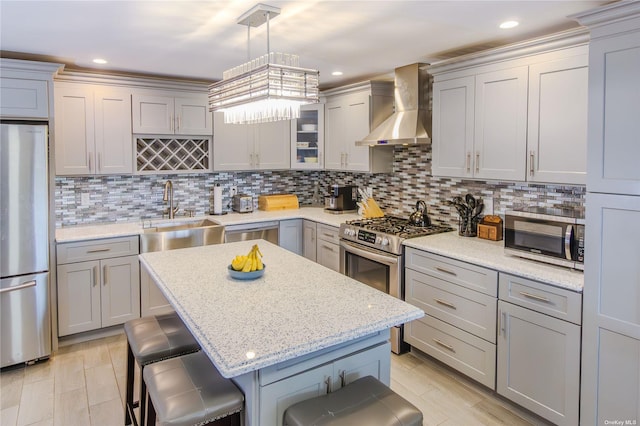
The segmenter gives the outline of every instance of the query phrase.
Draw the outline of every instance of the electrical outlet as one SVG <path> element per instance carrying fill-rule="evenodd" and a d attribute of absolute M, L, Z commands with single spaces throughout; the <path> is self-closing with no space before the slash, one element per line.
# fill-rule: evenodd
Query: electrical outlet
<path fill-rule="evenodd" d="M 237 186 L 231 186 L 230 189 L 230 196 L 232 197 L 237 194 L 238 194 L 238 190 Z"/>
<path fill-rule="evenodd" d="M 493 215 L 494 213 L 493 197 L 485 196 L 483 200 L 484 205 L 483 214 L 486 215 Z"/>
<path fill-rule="evenodd" d="M 81 193 L 81 205 L 85 206 L 89 205 L 90 201 L 90 194 L 88 193 Z"/>

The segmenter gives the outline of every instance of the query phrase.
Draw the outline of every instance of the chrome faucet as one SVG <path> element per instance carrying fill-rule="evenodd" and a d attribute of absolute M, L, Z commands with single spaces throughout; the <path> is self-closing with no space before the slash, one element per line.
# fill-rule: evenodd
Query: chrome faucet
<path fill-rule="evenodd" d="M 166 181 L 164 188 L 163 201 L 165 202 L 169 201 L 169 207 L 168 211 L 169 215 L 169 219 L 174 219 L 174 215 L 175 213 L 173 205 L 173 185 L 170 179 Z"/>

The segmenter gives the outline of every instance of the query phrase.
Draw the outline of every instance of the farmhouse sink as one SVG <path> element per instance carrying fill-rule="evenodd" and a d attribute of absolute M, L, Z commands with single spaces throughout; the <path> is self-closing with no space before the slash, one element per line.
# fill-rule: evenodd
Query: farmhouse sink
<path fill-rule="evenodd" d="M 140 236 L 140 249 L 141 253 L 169 250 L 215 244 L 220 244 L 224 242 L 224 226 L 207 219 L 202 220 L 185 222 L 171 222 L 159 224 L 150 228 L 146 228 Z"/>

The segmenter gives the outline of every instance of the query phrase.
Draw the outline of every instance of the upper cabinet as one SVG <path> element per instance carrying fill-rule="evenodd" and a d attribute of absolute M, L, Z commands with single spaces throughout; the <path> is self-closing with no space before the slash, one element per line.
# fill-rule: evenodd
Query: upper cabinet
<path fill-rule="evenodd" d="M 188 95 L 183 93 L 178 96 L 165 95 L 133 94 L 133 108 L 132 112 L 133 120 L 133 133 L 139 134 L 188 135 L 212 135 L 212 115 L 209 111 L 207 93 Z"/>
<path fill-rule="evenodd" d="M 131 92 L 125 88 L 79 83 L 56 82 L 54 89 L 55 127 L 55 158 L 57 175 L 129 174 L 133 173 L 132 166 L 133 158 L 131 124 Z"/>
<path fill-rule="evenodd" d="M 230 124 L 224 123 L 224 113 L 217 111 L 214 115 L 214 153 L 213 158 L 215 171 L 290 169 L 291 134 L 291 122 L 287 120 L 255 124 Z"/>
<path fill-rule="evenodd" d="M 434 76 L 433 95 L 433 175 L 491 180 L 524 181 L 569 184 L 584 184 L 586 179 L 587 75 L 588 58 L 587 37 L 582 29 L 443 62 L 431 66 L 430 71 Z"/>
<path fill-rule="evenodd" d="M 49 93 L 54 73 L 61 68 L 60 64 L 38 62 L 7 59 L 0 58 L 0 117 L 5 118 L 36 119 L 48 119 L 50 115 L 50 98 Z"/>
<path fill-rule="evenodd" d="M 320 103 L 302 106 L 299 119 L 291 120 L 291 169 L 322 169 L 324 158 L 324 104 Z"/>
<path fill-rule="evenodd" d="M 382 147 L 356 146 L 354 142 L 361 140 L 393 113 L 393 82 L 366 82 L 328 91 L 324 93 L 326 97 L 325 114 L 325 158 L 324 163 L 325 169 L 348 171 L 383 172 L 391 172 L 393 164 L 393 147 Z"/>

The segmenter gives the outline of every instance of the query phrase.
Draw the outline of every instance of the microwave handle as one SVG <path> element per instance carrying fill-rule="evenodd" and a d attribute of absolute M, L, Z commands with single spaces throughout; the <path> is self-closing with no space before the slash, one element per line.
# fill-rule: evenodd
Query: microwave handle
<path fill-rule="evenodd" d="M 565 251 L 565 255 L 566 259 L 571 261 L 572 259 L 571 243 L 573 239 L 574 235 L 574 226 L 572 225 L 568 225 L 565 232 L 564 245 Z"/>

